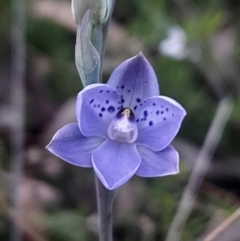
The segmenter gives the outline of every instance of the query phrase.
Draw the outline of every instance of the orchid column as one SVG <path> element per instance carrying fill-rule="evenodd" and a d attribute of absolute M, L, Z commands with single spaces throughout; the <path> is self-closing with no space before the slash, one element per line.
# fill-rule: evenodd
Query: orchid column
<path fill-rule="evenodd" d="M 74 15 L 78 24 L 76 50 L 76 65 L 82 81 L 85 88 L 78 94 L 76 107 L 77 123 L 71 123 L 58 130 L 47 147 L 48 150 L 68 163 L 82 167 L 93 168 L 96 176 L 99 222 L 99 241 L 112 241 L 111 219 L 112 215 L 112 204 L 115 194 L 115 190 L 126 183 L 134 174 L 143 177 L 153 177 L 169 175 L 178 173 L 179 158 L 178 153 L 170 143 L 176 135 L 180 127 L 186 112 L 178 102 L 166 96 L 160 96 L 158 81 L 153 68 L 141 52 L 137 55 L 125 61 L 115 69 L 106 84 L 100 84 L 103 55 L 107 30 L 114 3 L 106 1 L 72 1 Z M 82 20 L 83 13 L 76 9 L 85 9 L 86 12 Z"/>

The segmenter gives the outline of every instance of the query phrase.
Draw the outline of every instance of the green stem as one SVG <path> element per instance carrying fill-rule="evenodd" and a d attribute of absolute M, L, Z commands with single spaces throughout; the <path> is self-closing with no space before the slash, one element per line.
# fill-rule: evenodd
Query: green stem
<path fill-rule="evenodd" d="M 116 195 L 116 190 L 109 190 L 104 187 L 97 177 L 96 178 L 96 189 L 98 210 L 98 214 L 99 234 L 99 241 L 112 241 L 112 207 L 114 199 Z"/>

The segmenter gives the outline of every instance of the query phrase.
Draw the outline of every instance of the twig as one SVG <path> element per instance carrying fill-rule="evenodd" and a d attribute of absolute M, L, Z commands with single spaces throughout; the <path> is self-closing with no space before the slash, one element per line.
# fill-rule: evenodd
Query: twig
<path fill-rule="evenodd" d="M 193 207 L 196 196 L 210 163 L 211 159 L 220 139 L 226 124 L 230 116 L 233 106 L 233 105 L 229 97 L 225 97 L 219 104 L 214 118 L 208 132 L 206 137 L 202 148 L 196 160 L 196 163 L 191 174 L 188 182 L 186 186 L 181 199 L 176 213 L 174 217 L 167 235 L 166 241 L 179 241 L 180 237 L 188 217 Z"/>
<path fill-rule="evenodd" d="M 220 225 L 212 232 L 208 235 L 207 236 L 203 241 L 212 241 L 222 232 L 232 224 L 236 219 L 240 217 L 240 208 L 239 208 L 229 217 Z"/>
<path fill-rule="evenodd" d="M 23 170 L 23 159 L 22 152 L 23 154 L 24 136 L 24 122 L 25 100 L 24 96 L 25 62 L 26 51 L 25 40 L 25 0 L 12 0 L 12 12 L 11 35 L 12 58 L 11 77 L 11 109 L 14 117 L 11 121 L 11 167 L 12 179 L 10 185 L 10 201 L 12 213 L 14 213 L 14 220 L 11 227 L 10 234 L 10 241 L 21 241 L 21 232 L 17 224 L 21 223 L 20 222 L 20 217 L 19 190 L 20 180 L 22 176 Z"/>

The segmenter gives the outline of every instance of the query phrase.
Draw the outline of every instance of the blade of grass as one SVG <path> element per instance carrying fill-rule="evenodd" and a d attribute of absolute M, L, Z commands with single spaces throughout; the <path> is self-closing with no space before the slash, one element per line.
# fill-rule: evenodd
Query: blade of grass
<path fill-rule="evenodd" d="M 228 97 L 226 97 L 221 100 L 219 104 L 215 115 L 205 139 L 203 145 L 197 158 L 193 169 L 180 201 L 177 210 L 170 227 L 167 235 L 166 241 L 176 241 L 180 240 L 181 234 L 184 228 L 185 224 L 192 209 L 193 208 L 197 193 L 208 169 L 211 159 L 220 140 L 225 127 L 232 111 L 233 107 L 232 100 Z"/>

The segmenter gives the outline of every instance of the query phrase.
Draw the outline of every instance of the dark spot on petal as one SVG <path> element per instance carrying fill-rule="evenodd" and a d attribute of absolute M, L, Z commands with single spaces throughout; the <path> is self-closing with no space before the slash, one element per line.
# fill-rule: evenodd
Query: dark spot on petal
<path fill-rule="evenodd" d="M 104 90 L 100 90 L 99 93 L 102 93 L 103 91 Z"/>
<path fill-rule="evenodd" d="M 126 102 L 125 101 L 122 97 L 121 102 L 122 103 Z"/>
<path fill-rule="evenodd" d="M 161 114 L 164 114 L 164 111 L 161 111 Z"/>
<path fill-rule="evenodd" d="M 99 113 L 99 116 L 102 117 L 102 113 Z"/>
<path fill-rule="evenodd" d="M 166 121 L 166 118 L 164 116 L 163 120 Z"/>
<path fill-rule="evenodd" d="M 100 104 L 99 103 L 97 107 L 100 108 Z"/>
<path fill-rule="evenodd" d="M 129 94 L 131 91 L 132 90 L 128 90 Z"/>
<path fill-rule="evenodd" d="M 107 110 L 108 110 L 109 113 L 113 113 L 115 110 L 116 109 L 112 106 L 109 106 Z"/>
<path fill-rule="evenodd" d="M 138 109 L 137 108 L 137 106 L 134 106 L 134 110 Z"/>
<path fill-rule="evenodd" d="M 122 108 L 120 107 L 116 108 L 119 110 Z"/>
<path fill-rule="evenodd" d="M 142 99 L 138 98 L 136 100 L 138 103 L 142 101 L 140 100 Z"/>
<path fill-rule="evenodd" d="M 103 106 L 101 109 L 102 113 L 103 112 L 106 110 Z"/>
<path fill-rule="evenodd" d="M 148 112 L 145 110 L 143 113 L 146 118 L 148 116 Z"/>
<path fill-rule="evenodd" d="M 174 117 L 174 113 L 172 113 L 172 117 Z"/>
<path fill-rule="evenodd" d="M 149 123 L 149 126 L 152 126 L 153 124 L 153 122 L 151 120 Z"/>
<path fill-rule="evenodd" d="M 140 103 L 140 107 L 141 106 L 144 104 Z"/>
<path fill-rule="evenodd" d="M 157 103 L 153 103 L 153 106 L 157 105 L 155 104 Z"/>
<path fill-rule="evenodd" d="M 106 100 L 106 104 L 110 103 L 109 102 L 109 100 Z"/>
<path fill-rule="evenodd" d="M 170 109 L 166 108 L 166 112 L 167 111 Z"/>
<path fill-rule="evenodd" d="M 89 101 L 90 104 L 93 103 L 94 99 L 91 99 L 90 103 Z"/>
<path fill-rule="evenodd" d="M 124 89 L 124 85 L 123 86 L 122 84 L 121 89 Z"/>
<path fill-rule="evenodd" d="M 118 92 L 114 91 L 112 92 L 115 94 Z"/>
<path fill-rule="evenodd" d="M 156 114 L 159 115 L 159 111 L 156 111 Z"/>
<path fill-rule="evenodd" d="M 115 87 L 118 89 L 119 87 L 120 86 Z"/>
<path fill-rule="evenodd" d="M 160 106 L 163 108 L 163 105 Z"/>
<path fill-rule="evenodd" d="M 111 91 L 109 90 L 105 91 L 108 93 Z"/>
<path fill-rule="evenodd" d="M 137 119 L 136 122 L 139 122 L 139 119 Z"/>

